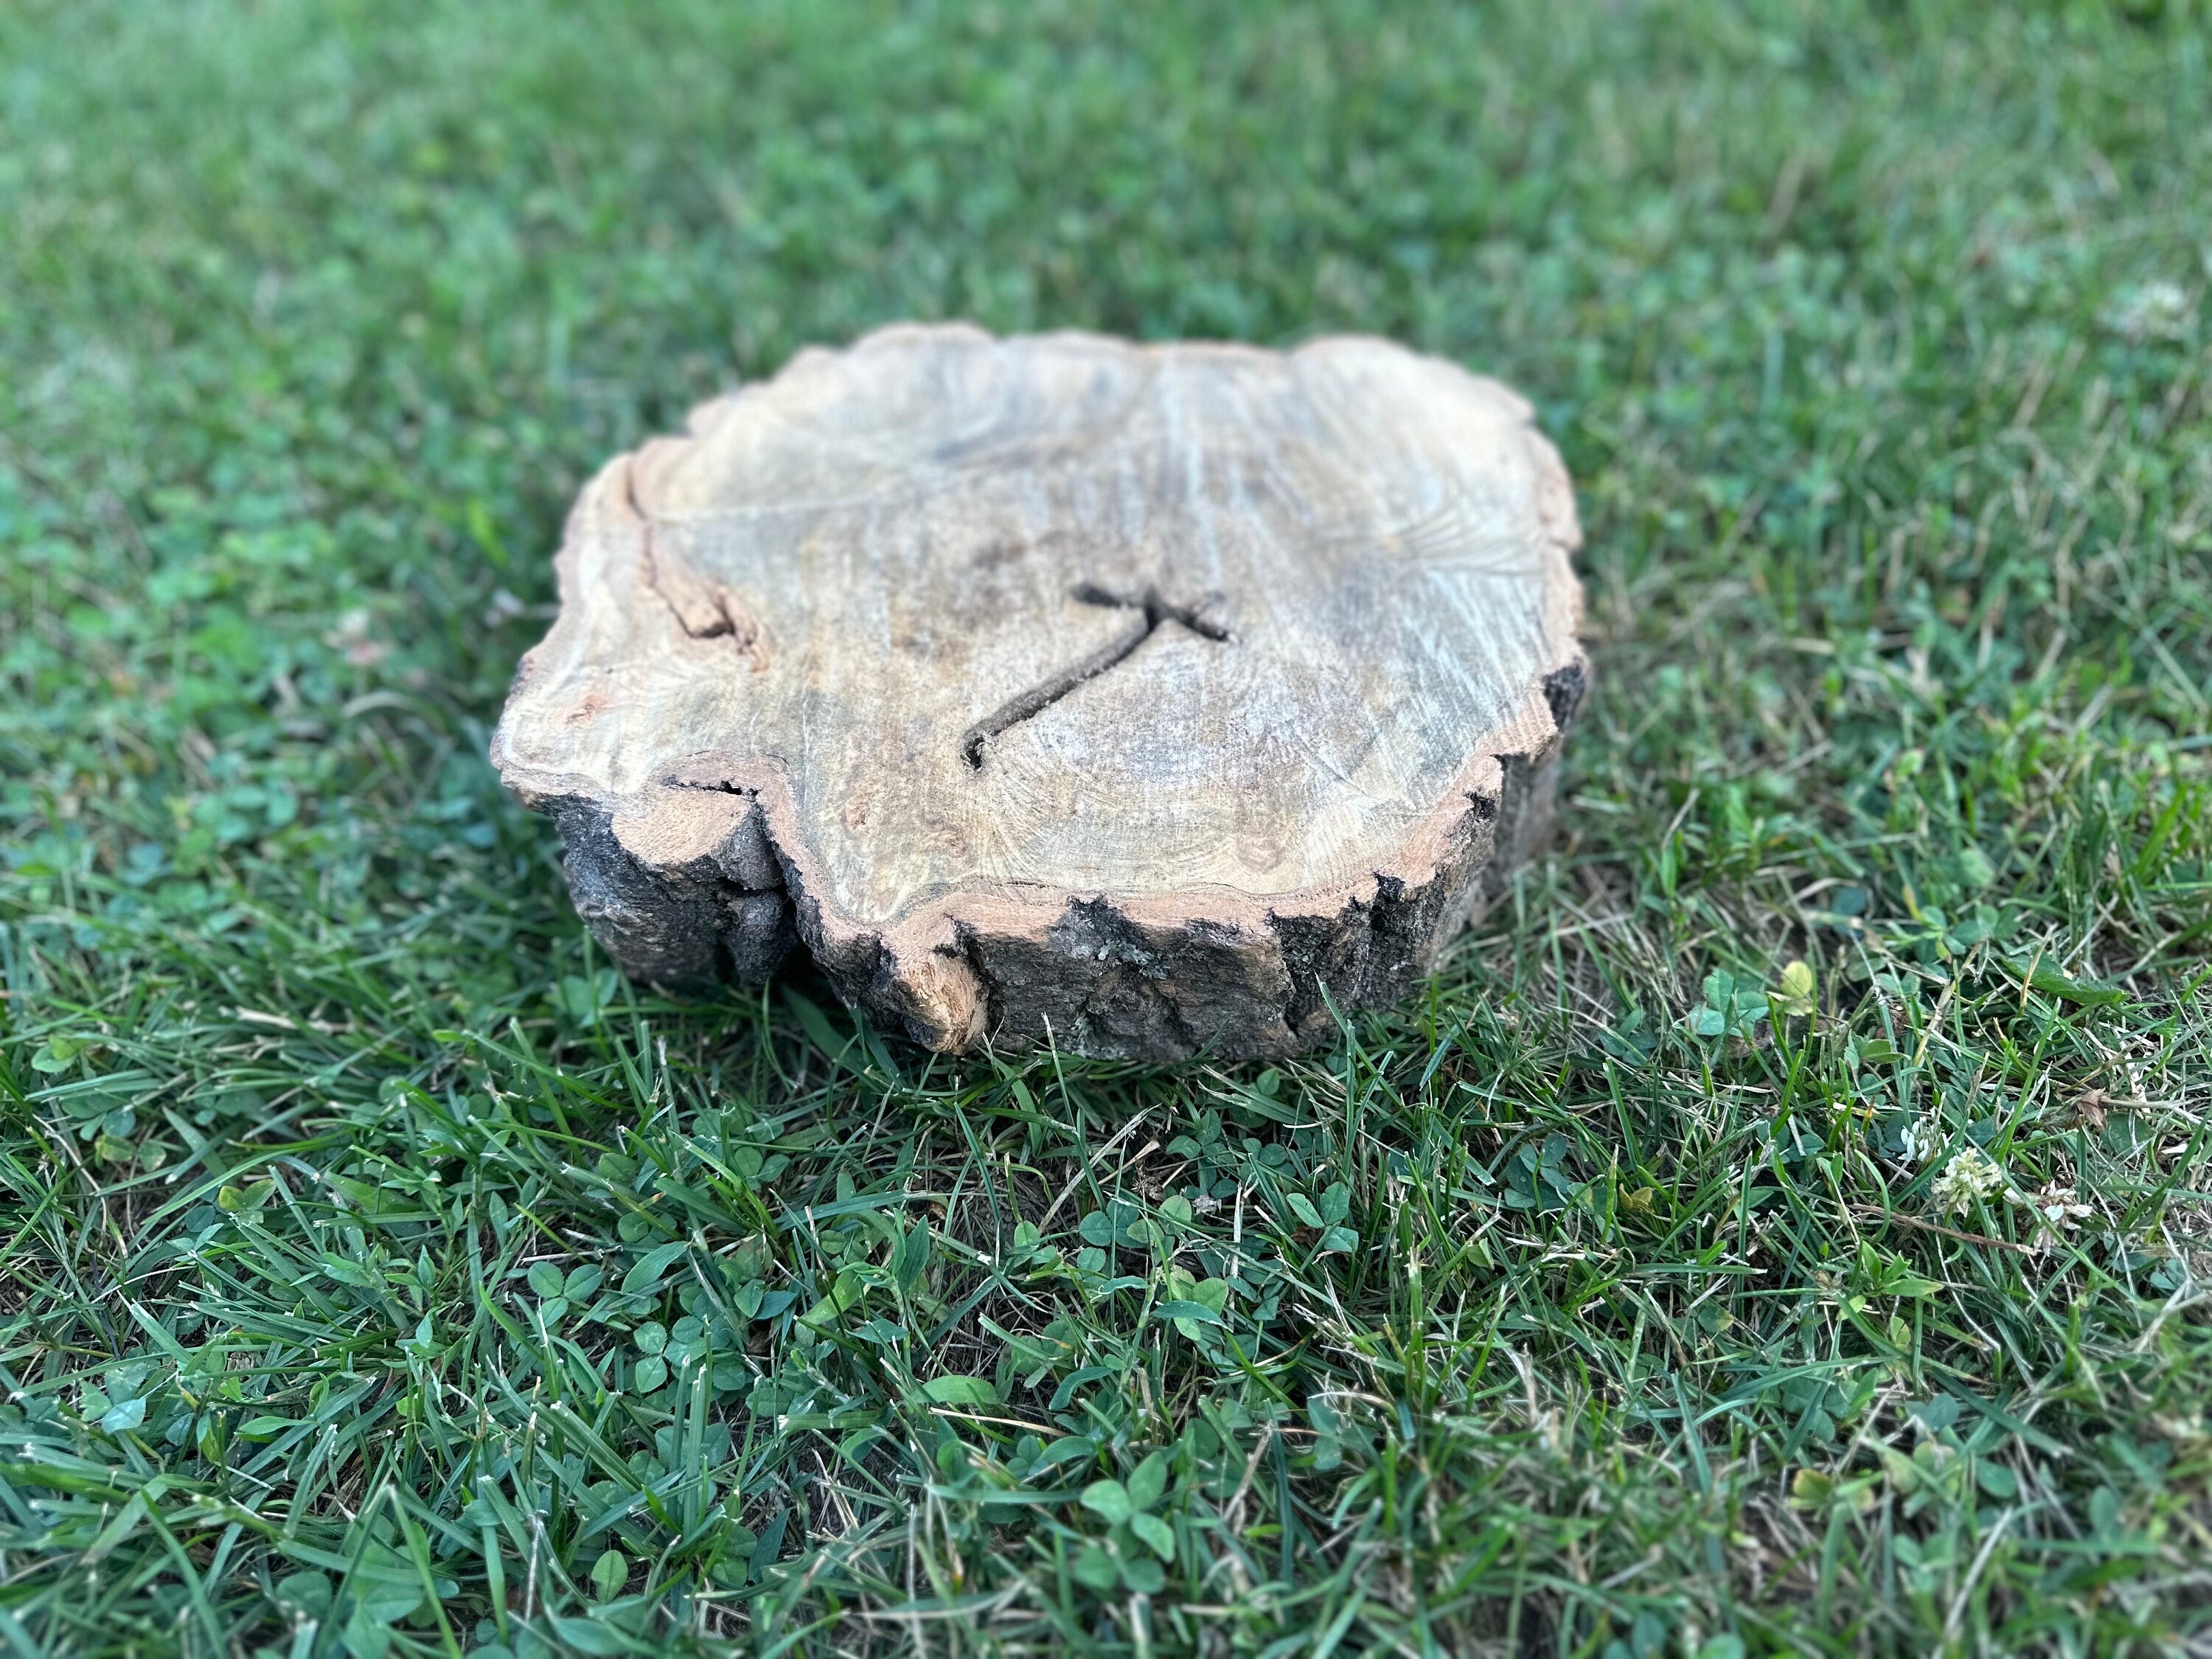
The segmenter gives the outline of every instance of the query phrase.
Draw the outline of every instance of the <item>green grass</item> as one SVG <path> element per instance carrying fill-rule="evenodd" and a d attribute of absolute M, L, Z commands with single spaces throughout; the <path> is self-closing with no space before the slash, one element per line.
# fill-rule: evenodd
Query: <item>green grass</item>
<path fill-rule="evenodd" d="M 2212 22 L 2190 4 L 1273 8 L 1024 6 L 318 7 L 36 5 L 0 12 L 0 1646 L 12 1655 L 751 1652 L 1650 1655 L 2204 1652 L 2212 1638 Z M 1573 744 L 1563 836 L 1412 1003 L 1284 1067 L 1141 1071 L 1036 1054 L 947 1063 L 864 1036 L 807 975 L 704 1006 L 617 983 L 567 906 L 550 829 L 504 800 L 482 756 L 508 674 L 545 620 L 560 515 L 588 470 L 728 382 L 904 316 L 1284 341 L 1341 327 L 1391 334 L 1527 388 L 1580 483 L 1596 694 Z"/>

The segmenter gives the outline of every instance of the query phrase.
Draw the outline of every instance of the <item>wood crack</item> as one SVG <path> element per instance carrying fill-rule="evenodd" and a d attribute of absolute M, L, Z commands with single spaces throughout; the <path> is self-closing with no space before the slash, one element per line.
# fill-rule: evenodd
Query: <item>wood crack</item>
<path fill-rule="evenodd" d="M 761 626 L 735 592 L 719 580 L 693 568 L 676 555 L 664 556 L 655 519 L 638 497 L 634 467 L 625 471 L 624 488 L 627 502 L 638 521 L 647 587 L 659 597 L 686 637 L 698 641 L 728 639 L 756 673 L 769 667 L 769 657 Z"/>
<path fill-rule="evenodd" d="M 1152 586 L 1135 596 L 1121 595 L 1088 581 L 1070 589 L 1070 597 L 1080 604 L 1140 611 L 1142 619 L 1120 635 L 1074 664 L 1010 699 L 968 728 L 959 742 L 961 756 L 971 769 L 981 769 L 985 744 L 1014 726 L 1031 717 L 1126 659 L 1162 625 L 1172 621 L 1200 638 L 1224 643 L 1232 637 L 1226 628 L 1204 617 L 1195 607 L 1169 601 Z"/>

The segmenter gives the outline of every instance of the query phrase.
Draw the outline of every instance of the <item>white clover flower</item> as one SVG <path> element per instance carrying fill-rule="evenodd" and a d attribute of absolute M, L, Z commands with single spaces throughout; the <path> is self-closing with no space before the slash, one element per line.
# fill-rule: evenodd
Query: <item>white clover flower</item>
<path fill-rule="evenodd" d="M 2040 1221 L 2045 1247 L 2063 1233 L 2073 1230 L 2078 1222 L 2094 1213 L 2090 1206 L 2075 1201 L 2071 1188 L 2056 1180 L 2047 1182 L 2033 1194 L 2024 1194 L 2016 1190 L 2008 1194 L 2011 1202 L 2033 1208 Z"/>
<path fill-rule="evenodd" d="M 1916 1116 L 1905 1124 L 1902 1132 L 1902 1160 L 1911 1167 L 1923 1166 L 1934 1158 L 1942 1145 L 1942 1136 L 1939 1127 L 1923 1117 Z"/>
<path fill-rule="evenodd" d="M 2185 334 L 2191 308 L 2188 294 L 2179 284 L 2166 279 L 2142 282 L 2112 295 L 2100 317 L 2106 327 L 2130 339 L 2179 337 Z"/>
<path fill-rule="evenodd" d="M 2004 1184 L 2002 1169 L 1978 1147 L 1967 1146 L 1955 1154 L 1933 1184 L 1932 1195 L 1942 1211 L 1953 1214 L 1963 1214 L 1977 1198 L 1986 1198 Z"/>

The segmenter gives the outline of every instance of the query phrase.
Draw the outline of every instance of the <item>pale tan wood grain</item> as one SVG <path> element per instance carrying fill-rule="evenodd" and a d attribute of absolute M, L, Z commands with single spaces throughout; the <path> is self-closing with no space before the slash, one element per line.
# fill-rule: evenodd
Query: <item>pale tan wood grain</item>
<path fill-rule="evenodd" d="M 1054 1041 L 1071 1050 L 1151 1059 L 1291 1052 L 1334 1030 L 1322 989 L 1343 1009 L 1401 994 L 1549 822 L 1559 744 L 1585 681 L 1571 554 L 1580 538 L 1568 478 L 1522 399 L 1501 385 L 1374 338 L 1327 338 L 1285 354 L 1214 343 L 1142 346 L 1080 333 L 998 339 L 969 326 L 891 327 L 700 407 L 685 432 L 612 461 L 578 501 L 558 561 L 560 617 L 521 665 L 492 750 L 507 785 L 560 821 L 578 907 L 628 971 L 671 986 L 762 975 L 800 939 L 855 1006 L 914 1040 L 945 1049 Z"/>

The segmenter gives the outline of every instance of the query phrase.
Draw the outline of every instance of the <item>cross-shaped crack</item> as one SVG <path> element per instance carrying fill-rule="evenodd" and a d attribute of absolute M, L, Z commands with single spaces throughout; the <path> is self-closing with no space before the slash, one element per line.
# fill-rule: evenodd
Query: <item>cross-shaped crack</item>
<path fill-rule="evenodd" d="M 1231 639 L 1228 629 L 1203 617 L 1194 606 L 1173 603 L 1151 586 L 1136 596 L 1119 594 L 1086 581 L 1072 588 L 1069 597 L 1084 605 L 1139 611 L 1142 618 L 1124 633 L 1082 659 L 1013 697 L 968 728 L 960 740 L 960 753 L 971 769 L 981 769 L 985 744 L 1125 659 L 1160 626 L 1171 621 L 1201 638 L 1218 642 Z"/>

